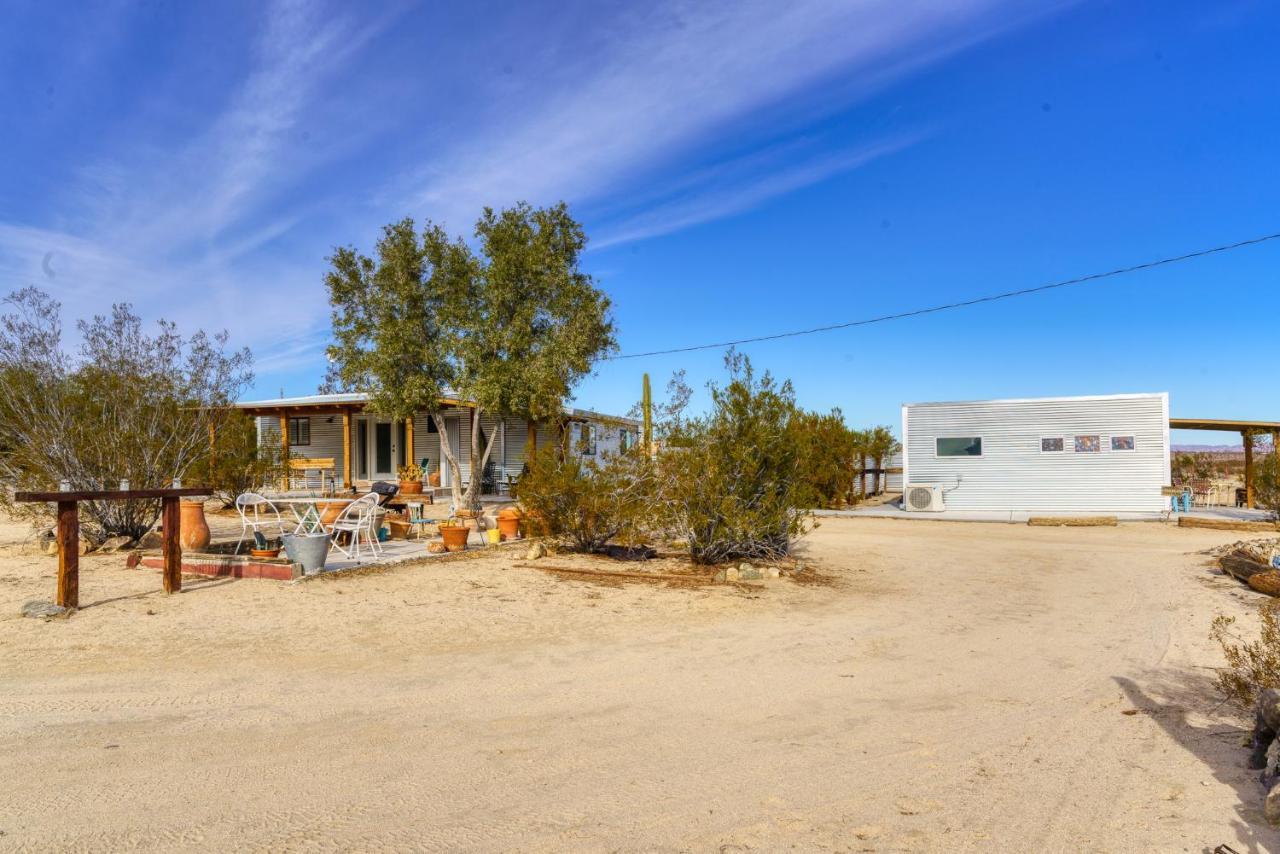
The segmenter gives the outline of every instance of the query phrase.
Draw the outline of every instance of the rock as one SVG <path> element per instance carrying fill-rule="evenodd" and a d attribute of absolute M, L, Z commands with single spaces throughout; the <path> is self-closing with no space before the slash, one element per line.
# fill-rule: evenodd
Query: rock
<path fill-rule="evenodd" d="M 742 580 L 761 580 L 763 577 L 761 570 L 755 567 L 747 565 L 745 569 L 739 567 L 739 578 Z"/>
<path fill-rule="evenodd" d="M 525 560 L 536 560 L 546 556 L 547 552 L 546 546 L 540 542 L 535 542 L 529 548 L 525 556 Z"/>
<path fill-rule="evenodd" d="M 149 531 L 138 540 L 138 548 L 145 549 L 157 549 L 161 547 L 163 543 L 163 538 L 161 532 L 157 531 Z"/>
<path fill-rule="evenodd" d="M 59 552 L 57 541 L 52 540 L 44 544 L 44 553 L 49 556 L 56 556 Z"/>
<path fill-rule="evenodd" d="M 769 566 L 764 569 L 764 576 L 768 579 L 776 579 L 780 577 L 780 571 L 778 567 L 774 566 Z"/>
<path fill-rule="evenodd" d="M 1256 703 L 1257 724 L 1273 735 L 1280 733 L 1280 690 L 1273 688 L 1266 688 L 1259 693 Z"/>
<path fill-rule="evenodd" d="M 722 582 L 726 581 L 726 570 L 718 570 L 713 577 L 714 582 Z"/>
<path fill-rule="evenodd" d="M 1264 802 L 1264 815 L 1268 823 L 1273 827 L 1280 828 L 1280 783 L 1271 788 Z"/>
<path fill-rule="evenodd" d="M 115 553 L 127 547 L 133 542 L 132 538 L 122 535 L 109 538 L 99 545 L 98 550 L 107 553 Z"/>
<path fill-rule="evenodd" d="M 1264 756 L 1263 769 L 1261 780 L 1265 787 L 1270 788 L 1280 783 L 1280 743 L 1273 738 L 1267 746 Z"/>
<path fill-rule="evenodd" d="M 429 543 L 428 544 L 427 549 L 428 553 L 437 554 L 446 553 L 447 549 L 445 545 L 442 541 L 434 541 Z"/>
<path fill-rule="evenodd" d="M 79 539 L 78 554 L 82 556 L 93 552 L 96 548 L 96 544 L 93 542 L 85 538 Z"/>
<path fill-rule="evenodd" d="M 68 617 L 73 609 L 71 609 L 48 602 L 35 600 L 27 602 L 21 607 L 21 616 L 48 620 Z"/>
<path fill-rule="evenodd" d="M 740 576 L 740 570 L 736 567 L 731 567 L 724 570 L 726 581 L 735 582 L 739 580 Z"/>

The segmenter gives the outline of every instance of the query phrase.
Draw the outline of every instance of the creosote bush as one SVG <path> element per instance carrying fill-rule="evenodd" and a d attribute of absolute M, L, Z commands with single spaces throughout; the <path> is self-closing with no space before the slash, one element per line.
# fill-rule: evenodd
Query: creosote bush
<path fill-rule="evenodd" d="M 1246 711 L 1252 709 L 1258 693 L 1267 688 L 1280 688 L 1280 601 L 1268 601 L 1259 608 L 1261 630 L 1258 640 L 1250 642 L 1240 640 L 1230 632 L 1236 618 L 1220 615 L 1213 622 L 1211 636 L 1222 648 L 1228 666 L 1218 674 L 1218 685 L 1232 702 Z"/>
<path fill-rule="evenodd" d="M 768 372 L 757 377 L 746 357 L 731 351 L 725 358 L 730 380 L 724 387 L 711 385 L 712 409 L 707 416 L 680 421 L 663 436 L 665 450 L 657 459 L 660 473 L 656 520 L 659 526 L 687 542 L 692 559 L 701 564 L 744 558 L 772 559 L 787 556 L 795 539 L 802 533 L 809 517 L 810 494 L 800 475 L 801 448 L 793 422 L 798 414 L 790 382 L 776 383 Z"/>
<path fill-rule="evenodd" d="M 280 482 L 285 473 L 280 451 L 274 446 L 259 445 L 255 419 L 236 412 L 215 430 L 215 438 L 211 452 L 197 468 L 197 476 L 203 485 L 211 486 L 214 496 L 226 507 L 232 506 L 237 496 L 245 492 L 257 491 Z"/>
<path fill-rule="evenodd" d="M 597 552 L 610 542 L 635 543 L 640 541 L 651 519 L 654 490 L 653 464 L 638 450 L 603 455 L 599 461 L 565 453 L 558 447 L 539 449 L 531 458 L 519 484 L 519 500 L 530 517 L 534 533 L 551 536 L 575 551 Z"/>

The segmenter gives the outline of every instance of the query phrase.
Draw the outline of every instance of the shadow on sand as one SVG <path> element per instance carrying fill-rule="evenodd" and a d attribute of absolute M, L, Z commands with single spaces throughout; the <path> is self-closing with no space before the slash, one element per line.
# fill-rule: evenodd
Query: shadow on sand
<path fill-rule="evenodd" d="M 1188 721 L 1189 712 L 1198 712 L 1209 718 L 1218 705 L 1221 694 L 1215 683 L 1212 670 L 1201 670 L 1178 670 L 1164 674 L 1162 679 L 1145 680 L 1145 689 L 1132 679 L 1115 677 L 1117 683 L 1140 714 L 1146 714 L 1176 742 L 1205 765 L 1217 780 L 1233 788 L 1236 794 L 1235 818 L 1229 822 L 1235 839 L 1215 840 L 1202 849 L 1208 854 L 1224 841 L 1238 852 L 1280 852 L 1280 832 L 1270 828 L 1263 817 L 1262 806 L 1265 794 L 1258 773 L 1247 768 L 1250 750 L 1243 744 L 1251 730 L 1230 719 L 1214 724 L 1198 726 Z"/>

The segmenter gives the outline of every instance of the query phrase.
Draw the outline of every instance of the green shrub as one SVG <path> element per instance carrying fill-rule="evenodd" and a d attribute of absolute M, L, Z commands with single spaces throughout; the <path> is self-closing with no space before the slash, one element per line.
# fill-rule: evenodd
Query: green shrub
<path fill-rule="evenodd" d="M 536 452 L 528 462 L 528 470 L 522 474 L 519 485 L 519 501 L 530 518 L 529 524 L 533 533 L 551 536 L 573 550 L 585 552 L 598 551 L 610 542 L 635 543 L 641 540 L 652 516 L 654 475 L 652 463 L 637 449 L 620 453 L 603 455 L 598 461 L 565 454 L 558 447 L 547 447 Z"/>
<path fill-rule="evenodd" d="M 1262 457 L 1255 467 L 1254 476 L 1255 501 L 1257 505 L 1269 511 L 1274 519 L 1280 522 L 1280 461 L 1274 451 Z"/>
<path fill-rule="evenodd" d="M 740 558 L 777 558 L 789 554 L 794 539 L 804 530 L 810 496 L 799 474 L 801 448 L 793 422 L 797 414 L 791 383 L 777 384 L 767 372 L 757 379 L 747 358 L 731 352 L 725 357 L 731 380 L 724 388 L 711 386 L 712 408 L 710 415 L 681 422 L 663 437 L 665 449 L 659 457 L 660 487 L 657 521 L 673 535 L 687 541 L 694 562 L 711 563 Z"/>
<path fill-rule="evenodd" d="M 237 496 L 247 491 L 258 491 L 282 481 L 286 468 L 281 462 L 279 449 L 259 445 L 256 424 L 251 417 L 237 413 L 215 430 L 215 438 L 211 452 L 201 464 L 198 477 L 202 484 L 212 487 L 213 495 L 226 507 L 232 506 Z"/>
<path fill-rule="evenodd" d="M 1228 666 L 1218 673 L 1218 685 L 1234 704 L 1246 711 L 1252 709 L 1258 693 L 1267 688 L 1280 688 L 1280 601 L 1267 601 L 1260 608 L 1261 631 L 1258 640 L 1251 642 L 1241 641 L 1229 632 L 1235 618 L 1220 615 L 1213 621 L 1211 637 L 1221 645 Z"/>
<path fill-rule="evenodd" d="M 854 490 L 860 458 L 859 435 L 846 426 L 840 409 L 833 409 L 830 413 L 796 412 L 792 419 L 792 424 L 798 446 L 798 476 L 809 506 L 828 507 L 840 506 L 854 501 Z"/>

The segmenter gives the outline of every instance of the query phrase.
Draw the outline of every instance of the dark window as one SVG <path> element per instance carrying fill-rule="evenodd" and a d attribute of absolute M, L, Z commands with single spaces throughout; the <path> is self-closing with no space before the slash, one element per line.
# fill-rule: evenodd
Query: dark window
<path fill-rule="evenodd" d="M 289 442 L 291 446 L 307 446 L 311 444 L 310 431 L 310 417 L 291 417 L 289 420 Z"/>
<path fill-rule="evenodd" d="M 1046 437 L 1041 439 L 1041 449 L 1042 453 L 1062 452 L 1064 449 L 1064 439 L 1061 437 Z"/>
<path fill-rule="evenodd" d="M 1135 451 L 1135 437 L 1131 435 L 1125 435 L 1123 436 L 1111 436 L 1111 451 Z"/>
<path fill-rule="evenodd" d="M 936 456 L 941 457 L 975 457 L 982 456 L 982 437 L 941 437 L 936 439 Z"/>

